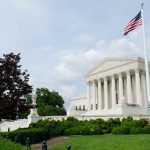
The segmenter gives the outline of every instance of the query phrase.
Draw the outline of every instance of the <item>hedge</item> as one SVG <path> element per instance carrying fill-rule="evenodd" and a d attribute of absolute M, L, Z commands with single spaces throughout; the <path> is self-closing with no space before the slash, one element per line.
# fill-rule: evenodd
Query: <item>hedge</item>
<path fill-rule="evenodd" d="M 150 129 L 149 120 L 147 119 L 134 120 L 132 117 L 123 118 L 121 122 L 119 118 L 113 119 L 111 118 L 106 121 L 102 119 L 90 120 L 80 121 L 72 117 L 70 117 L 66 119 L 67 120 L 58 121 L 46 119 L 47 120 L 39 120 L 38 122 L 30 124 L 29 128 L 25 129 L 22 129 L 10 132 L 2 133 L 2 136 L 6 137 L 14 141 L 15 136 L 18 136 L 20 140 L 20 143 L 25 144 L 25 142 L 28 136 L 30 138 L 32 143 L 35 143 L 40 142 L 48 138 L 53 136 L 64 135 L 90 135 L 109 134 L 109 133 L 116 134 L 150 134 Z"/>
<path fill-rule="evenodd" d="M 113 128 L 112 133 L 115 134 L 129 134 L 129 128 L 124 126 L 118 126 L 120 127 Z"/>
<path fill-rule="evenodd" d="M 48 132 L 48 130 L 43 128 L 28 128 L 26 129 L 22 129 L 14 131 L 1 133 L 2 136 L 7 138 L 11 140 L 12 141 L 14 141 L 16 136 L 18 137 L 19 141 L 21 144 L 25 144 L 26 143 L 26 139 L 29 138 L 30 138 L 32 144 L 35 143 L 40 142 L 48 138 L 49 137 Z"/>
<path fill-rule="evenodd" d="M 142 133 L 145 134 L 150 134 L 150 125 L 145 126 L 142 130 Z"/>
<path fill-rule="evenodd" d="M 42 127 L 46 128 L 50 130 L 54 130 L 56 132 L 50 135 L 52 136 L 55 135 L 89 135 L 106 134 L 110 133 L 117 134 L 129 134 L 150 133 L 149 120 L 144 118 L 143 119 L 135 120 L 131 117 L 123 118 L 121 122 L 119 118 L 114 119 L 112 118 L 111 118 L 106 121 L 100 118 L 95 120 L 91 120 L 87 121 L 88 120 L 82 121 L 80 121 L 75 118 L 71 117 L 66 118 L 68 119 L 62 121 L 48 120 L 41 120 L 36 123 L 32 123 L 30 126 L 31 127 Z"/>

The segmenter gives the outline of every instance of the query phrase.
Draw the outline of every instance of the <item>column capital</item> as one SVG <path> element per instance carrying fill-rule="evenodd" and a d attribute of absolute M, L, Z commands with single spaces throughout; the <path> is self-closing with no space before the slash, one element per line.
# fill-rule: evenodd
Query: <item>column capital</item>
<path fill-rule="evenodd" d="M 92 82 L 95 84 L 98 82 L 97 78 L 96 80 L 95 78 Z"/>
<path fill-rule="evenodd" d="M 113 80 L 115 77 L 114 73 L 111 77 Z"/>
<path fill-rule="evenodd" d="M 97 79 L 99 83 L 102 82 L 101 78 L 100 78 L 98 79 Z"/>
<path fill-rule="evenodd" d="M 139 73 L 141 71 L 138 69 L 133 70 L 136 72 L 134 73 Z"/>
<path fill-rule="evenodd" d="M 126 73 L 127 77 L 129 75 L 131 75 L 131 74 L 130 70 L 127 70 Z"/>
<path fill-rule="evenodd" d="M 107 81 L 109 79 L 106 77 L 104 77 L 104 81 Z"/>
<path fill-rule="evenodd" d="M 92 80 L 91 83 L 94 84 L 95 82 L 95 80 Z"/>
<path fill-rule="evenodd" d="M 122 73 L 119 73 L 118 76 L 121 77 L 122 77 Z"/>

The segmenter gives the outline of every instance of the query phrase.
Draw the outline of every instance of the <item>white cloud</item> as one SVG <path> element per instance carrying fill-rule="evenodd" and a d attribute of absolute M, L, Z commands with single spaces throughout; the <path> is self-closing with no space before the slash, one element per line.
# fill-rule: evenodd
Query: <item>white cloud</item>
<path fill-rule="evenodd" d="M 61 85 L 57 87 L 62 94 L 66 99 L 70 99 L 74 96 L 80 94 L 82 93 L 80 92 L 87 92 L 82 90 L 84 88 L 79 86 L 84 86 L 83 83 L 85 82 L 83 78 L 88 70 L 102 59 L 102 58 L 107 57 L 143 57 L 144 53 L 142 49 L 142 39 L 140 36 L 141 32 L 136 31 L 138 32 L 135 32 L 136 36 L 133 34 L 129 35 L 128 37 L 124 37 L 119 39 L 108 41 L 101 40 L 96 42 L 95 43 L 95 48 L 90 49 L 86 51 L 72 52 L 64 53 L 61 57 L 60 61 L 59 62 L 53 69 L 52 73 L 52 77 L 54 80 L 55 84 Z"/>
<path fill-rule="evenodd" d="M 73 85 L 61 85 L 60 88 L 60 94 L 67 99 L 70 100 L 71 97 L 76 94 L 76 90 L 77 88 Z"/>
<path fill-rule="evenodd" d="M 57 67 L 56 65 L 53 69 L 53 73 L 52 71 L 53 75 L 53 77 L 57 79 L 58 81 L 64 83 L 68 83 L 69 85 L 70 81 L 73 82 L 71 81 L 76 81 L 77 77 L 78 77 L 78 73 L 74 72 L 74 71 L 73 67 L 71 70 L 70 66 L 73 65 L 66 62 L 61 62 L 60 65 L 59 63 Z"/>
<path fill-rule="evenodd" d="M 71 1 L 53 1 L 31 0 L 2 0 L 0 3 L 0 13 L 1 17 L 0 32 L 0 54 L 11 52 L 21 52 L 21 63 L 25 69 L 28 69 L 30 76 L 30 81 L 34 87 L 34 89 L 38 87 L 47 87 L 51 90 L 59 91 L 64 97 L 65 99 L 69 99 L 81 93 L 86 89 L 84 83 L 84 77 L 87 71 L 104 57 L 117 57 L 121 56 L 123 57 L 130 56 L 128 57 L 144 56 L 143 47 L 143 43 L 141 27 L 128 35 L 129 36 L 119 38 L 121 35 L 122 29 L 129 19 L 130 15 L 134 15 L 137 10 L 135 6 L 136 2 L 130 2 L 130 7 L 133 9 L 129 9 L 129 0 L 122 2 L 118 2 L 116 3 L 123 6 L 119 7 L 113 2 L 108 6 L 109 1 L 100 1 L 96 0 L 96 2 L 88 1 L 81 1 L 77 0 Z M 145 16 L 147 43 L 148 44 L 150 43 L 149 18 L 149 9 L 145 7 Z M 98 9 L 101 3 L 104 3 L 102 9 Z M 103 11 L 107 8 L 114 11 Z M 148 51 L 150 46 L 150 45 L 147 45 Z"/>

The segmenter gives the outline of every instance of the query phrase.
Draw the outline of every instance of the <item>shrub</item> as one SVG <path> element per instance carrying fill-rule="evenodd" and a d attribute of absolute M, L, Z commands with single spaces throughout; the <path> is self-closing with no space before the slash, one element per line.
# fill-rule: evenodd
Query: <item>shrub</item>
<path fill-rule="evenodd" d="M 141 119 L 137 121 L 138 126 L 142 128 L 148 125 L 149 124 L 149 120 L 144 118 Z"/>
<path fill-rule="evenodd" d="M 93 120 L 92 120 L 85 122 L 85 125 L 91 126 L 95 125 L 95 129 L 96 127 L 98 131 L 99 130 L 98 132 L 100 132 L 97 134 L 103 134 L 109 133 L 109 128 L 108 130 L 106 121 L 100 118 L 99 119 Z M 98 133 L 94 133 L 95 134 L 96 134 Z M 93 128 L 93 127 L 92 126 L 92 128 Z M 92 133 L 91 132 L 91 134 L 92 134 Z"/>
<path fill-rule="evenodd" d="M 93 124 L 94 125 L 90 124 L 86 124 L 83 126 L 78 126 L 70 128 L 65 130 L 64 133 L 66 135 L 95 135 L 102 134 L 102 128 L 100 126 Z"/>
<path fill-rule="evenodd" d="M 80 131 L 80 134 L 83 135 L 93 135 L 102 134 L 102 131 L 100 127 L 94 124 L 93 125 L 91 124 L 86 124 L 84 127 L 83 125 Z"/>
<path fill-rule="evenodd" d="M 93 123 L 98 124 L 106 124 L 106 121 L 104 119 L 100 118 L 99 118 L 95 120 L 91 120 L 89 121 L 92 125 Z"/>
<path fill-rule="evenodd" d="M 83 135 L 93 135 L 91 134 L 95 131 L 94 128 L 91 127 L 91 126 L 85 125 L 87 126 L 83 126 L 80 131 L 82 132 L 80 132 L 82 136 Z"/>
<path fill-rule="evenodd" d="M 150 125 L 145 126 L 142 130 L 142 133 L 146 134 L 150 134 Z"/>
<path fill-rule="evenodd" d="M 81 127 L 77 126 L 79 127 L 73 127 L 65 130 L 64 133 L 66 135 L 80 135 L 81 133 Z"/>
<path fill-rule="evenodd" d="M 113 128 L 112 133 L 115 134 L 129 134 L 129 128 L 124 126 L 121 126 Z"/>
<path fill-rule="evenodd" d="M 77 121 L 79 120 L 73 117 L 67 117 L 66 121 Z"/>
<path fill-rule="evenodd" d="M 31 123 L 29 127 L 32 128 L 45 128 L 54 127 L 54 129 L 56 125 L 57 126 L 58 121 L 46 119 L 44 120 L 40 120 L 35 123 Z"/>
<path fill-rule="evenodd" d="M 133 117 L 129 116 L 127 117 L 122 119 L 122 122 L 127 121 L 127 122 L 132 121 L 133 121 Z"/>
<path fill-rule="evenodd" d="M 128 118 L 124 118 L 121 123 L 121 126 L 124 126 L 129 128 L 134 127 L 138 127 L 138 121 L 137 120 L 133 120 L 133 118 L 131 117 L 126 117 Z"/>
<path fill-rule="evenodd" d="M 106 121 L 100 118 L 95 120 L 89 120 L 91 121 L 86 120 L 84 121 L 80 121 L 73 117 L 68 117 L 66 120 L 58 121 L 46 119 L 47 120 L 40 120 L 36 123 L 32 123 L 30 126 L 30 128 L 44 128 L 48 130 L 47 132 L 48 136 L 64 135 L 78 135 L 76 134 L 85 135 L 91 135 L 112 133 L 115 134 L 134 134 L 145 133 L 149 133 L 149 131 L 148 132 L 145 130 L 149 130 L 148 124 L 148 119 L 145 119 L 135 120 L 131 117 L 123 118 L 121 122 L 119 118 L 114 119 L 112 118 L 111 118 Z"/>
<path fill-rule="evenodd" d="M 131 129 L 130 127 L 129 133 L 132 134 L 138 134 L 142 133 L 142 128 L 138 127 L 132 127 Z"/>
<path fill-rule="evenodd" d="M 114 118 L 116 119 L 111 118 L 106 121 L 107 129 L 109 133 L 113 131 L 111 130 L 115 127 L 117 127 L 121 125 L 121 122 L 119 118 Z"/>

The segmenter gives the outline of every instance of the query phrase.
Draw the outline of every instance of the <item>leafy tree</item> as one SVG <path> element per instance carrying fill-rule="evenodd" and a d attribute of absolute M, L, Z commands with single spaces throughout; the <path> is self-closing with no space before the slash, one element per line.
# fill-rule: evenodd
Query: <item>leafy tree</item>
<path fill-rule="evenodd" d="M 33 87 L 28 84 L 29 79 L 29 75 L 27 72 L 27 70 L 23 71 L 21 69 L 21 65 L 19 65 L 20 59 L 21 59 L 20 54 L 15 55 L 14 53 L 10 53 L 10 54 L 3 55 L 3 58 L 0 58 L 0 119 L 15 119 L 17 115 L 17 111 L 20 112 L 23 110 L 21 109 L 25 109 L 25 100 L 23 97 L 23 95 L 25 95 L 32 92 L 32 88 Z"/>
<path fill-rule="evenodd" d="M 31 105 L 32 103 L 32 94 L 28 94 L 24 96 L 26 100 L 26 102 L 25 100 L 26 105 Z"/>
<path fill-rule="evenodd" d="M 50 92 L 49 89 L 45 88 L 37 88 L 36 92 L 37 100 L 37 106 L 39 115 L 45 116 L 56 115 L 65 115 L 66 113 L 66 112 L 63 106 L 64 105 L 64 101 L 62 97 L 58 94 L 60 93 L 54 91 Z"/>

